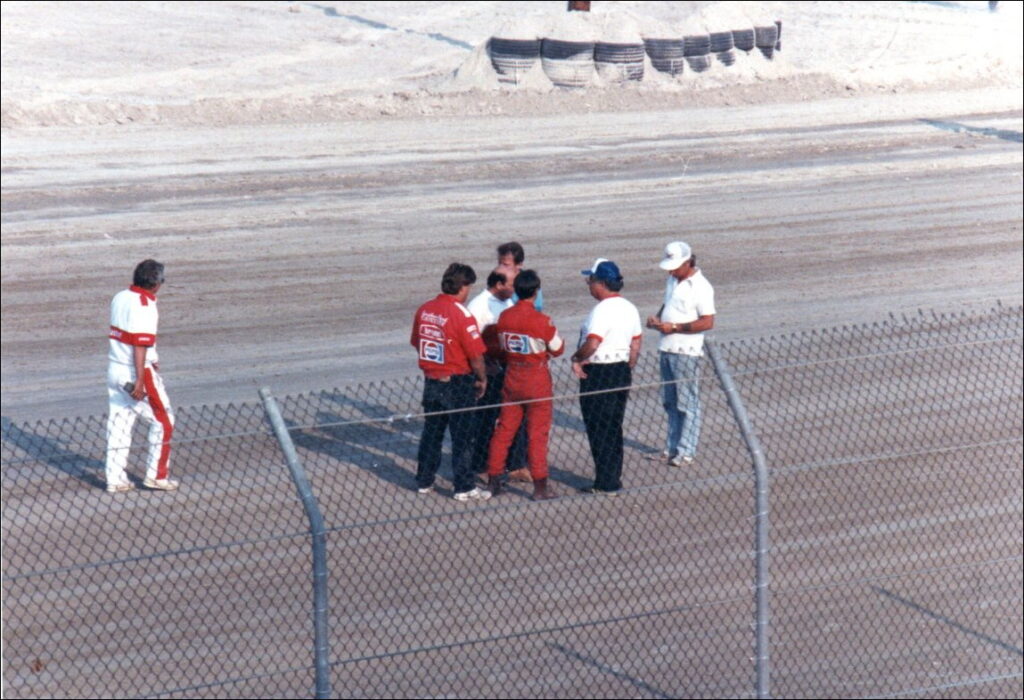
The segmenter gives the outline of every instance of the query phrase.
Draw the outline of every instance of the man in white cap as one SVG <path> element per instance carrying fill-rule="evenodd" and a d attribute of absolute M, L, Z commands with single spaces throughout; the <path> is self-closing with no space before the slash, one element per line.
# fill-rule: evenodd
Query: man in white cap
<path fill-rule="evenodd" d="M 653 459 L 666 461 L 670 466 L 686 466 L 693 463 L 697 452 L 701 419 L 701 409 L 699 397 L 699 377 L 700 359 L 703 355 L 704 332 L 713 328 L 715 312 L 713 287 L 696 266 L 696 259 L 689 245 L 678 240 L 666 246 L 660 268 L 668 272 L 663 304 L 657 315 L 648 317 L 646 326 L 660 332 L 659 355 L 661 377 L 663 382 L 663 405 L 668 416 L 668 432 L 665 450 L 659 454 L 653 455 Z"/>

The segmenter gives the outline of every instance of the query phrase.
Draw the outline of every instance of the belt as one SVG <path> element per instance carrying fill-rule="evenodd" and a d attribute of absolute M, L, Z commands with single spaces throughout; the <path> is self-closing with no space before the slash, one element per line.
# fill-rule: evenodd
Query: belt
<path fill-rule="evenodd" d="M 435 378 L 429 377 L 425 377 L 426 381 L 432 381 L 444 383 L 448 383 L 453 379 L 469 378 L 471 379 L 475 376 L 471 373 L 469 374 L 450 375 L 443 377 L 439 377 Z"/>

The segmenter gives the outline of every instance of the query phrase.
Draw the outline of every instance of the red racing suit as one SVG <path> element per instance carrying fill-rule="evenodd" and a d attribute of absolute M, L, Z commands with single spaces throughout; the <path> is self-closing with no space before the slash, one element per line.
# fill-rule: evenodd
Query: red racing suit
<path fill-rule="evenodd" d="M 534 308 L 533 299 L 521 300 L 501 314 L 496 325 L 500 352 L 507 366 L 502 395 L 503 403 L 489 449 L 488 476 L 498 476 L 503 471 L 508 451 L 525 414 L 527 418 L 527 455 L 531 476 L 534 481 L 548 478 L 547 448 L 553 413 L 552 402 L 552 384 L 547 358 L 560 356 L 564 351 L 564 344 L 550 318 Z"/>

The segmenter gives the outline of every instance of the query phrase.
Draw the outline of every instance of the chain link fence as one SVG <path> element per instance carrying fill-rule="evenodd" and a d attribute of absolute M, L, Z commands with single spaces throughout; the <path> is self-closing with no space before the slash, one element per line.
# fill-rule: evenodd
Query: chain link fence
<path fill-rule="evenodd" d="M 530 485 L 510 482 L 507 493 L 480 504 L 452 500 L 447 459 L 434 493 L 418 494 L 413 480 L 422 422 L 419 378 L 281 398 L 278 405 L 324 523 L 328 683 L 336 697 L 472 696 L 477 697 L 754 697 L 758 661 L 770 665 L 772 695 L 797 697 L 928 695 L 1020 696 L 1022 676 L 1022 308 L 966 316 L 931 316 L 719 345 L 771 469 L 770 656 L 755 651 L 755 480 L 748 451 L 709 361 L 701 367 L 703 426 L 697 462 L 681 469 L 650 458 L 663 449 L 665 426 L 656 353 L 640 357 L 626 411 L 624 489 L 615 497 L 582 493 L 593 481 L 593 463 L 579 407 L 578 386 L 566 363 L 556 362 L 549 464 L 557 501 L 533 502 Z M 3 679 L 8 697 L 295 697 L 315 694 L 312 535 L 300 498 L 260 403 L 178 409 L 171 467 L 179 492 L 104 492 L 105 418 L 21 425 L 3 422 Z M 138 431 L 129 473 L 143 475 L 145 449 Z"/>

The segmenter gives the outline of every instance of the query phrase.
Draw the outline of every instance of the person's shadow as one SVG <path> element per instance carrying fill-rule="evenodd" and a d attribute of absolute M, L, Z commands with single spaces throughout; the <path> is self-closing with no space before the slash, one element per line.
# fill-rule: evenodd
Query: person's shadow
<path fill-rule="evenodd" d="M 39 432 L 33 432 L 33 428 L 15 424 L 8 417 L 1 417 L 0 422 L 0 430 L 4 447 L 5 482 L 11 482 L 13 473 L 22 465 L 41 464 L 57 470 L 94 488 L 105 489 L 105 464 L 103 460 L 81 454 L 78 450 L 83 446 L 74 444 L 69 440 L 45 434 L 38 424 L 34 428 Z M 80 425 L 80 419 L 73 422 L 69 430 L 73 436 L 97 432 Z M 9 451 L 13 454 L 24 453 L 25 457 L 6 457 Z M 106 448 L 104 436 L 103 448 Z"/>
<path fill-rule="evenodd" d="M 413 484 L 413 474 L 395 459 L 400 458 L 415 463 L 418 446 L 417 436 L 422 429 L 422 420 L 398 417 L 387 407 L 367 400 L 356 395 L 336 390 L 319 394 L 320 403 L 313 415 L 313 427 L 294 430 L 292 434 L 296 446 L 334 461 L 350 464 L 387 482 L 406 488 Z M 288 420 L 289 427 L 295 427 L 296 421 Z"/>

